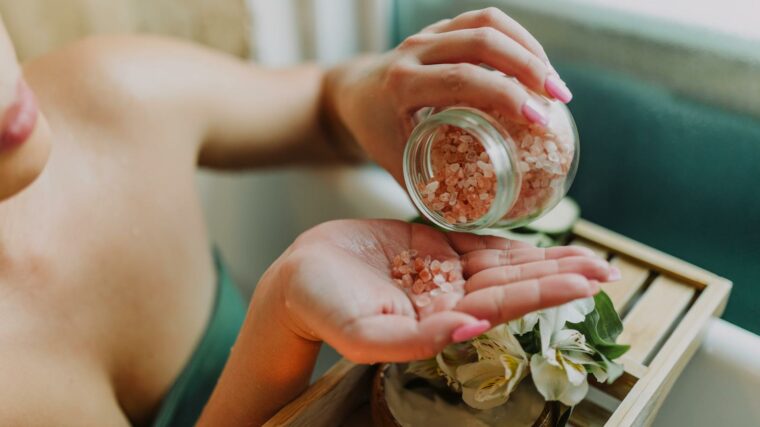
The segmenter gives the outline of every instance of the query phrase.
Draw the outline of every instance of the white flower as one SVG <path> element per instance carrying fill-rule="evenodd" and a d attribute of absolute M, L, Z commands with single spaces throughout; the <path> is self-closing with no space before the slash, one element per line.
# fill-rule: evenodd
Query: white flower
<path fill-rule="evenodd" d="M 544 317 L 551 316 L 552 322 L 557 322 L 562 324 L 557 329 L 562 328 L 566 322 L 575 323 L 582 322 L 587 314 L 594 310 L 594 299 L 592 297 L 572 301 L 560 306 L 541 311 L 529 313 L 518 319 L 508 322 L 509 331 L 516 335 L 522 335 L 528 332 L 532 331 L 539 319 L 540 315 L 544 314 Z"/>
<path fill-rule="evenodd" d="M 440 374 L 446 381 L 447 385 L 457 392 L 461 391 L 461 384 L 457 377 L 457 370 L 459 366 L 473 362 L 479 358 L 472 344 L 468 342 L 450 344 L 441 352 L 437 355 L 435 360 L 437 364 Z"/>
<path fill-rule="evenodd" d="M 511 333 L 517 335 L 522 335 L 528 332 L 532 331 L 538 321 L 538 312 L 532 312 L 534 313 L 529 313 L 518 319 L 513 320 L 508 323 L 508 327 Z"/>
<path fill-rule="evenodd" d="M 513 389 L 527 374 L 528 359 L 526 354 L 506 325 L 500 325 L 486 333 L 483 337 L 473 340 L 472 344 L 478 355 L 479 361 L 462 365 L 456 369 L 456 378 L 461 383 L 463 400 L 470 406 L 477 409 L 488 409 L 501 405 L 507 401 Z"/>
<path fill-rule="evenodd" d="M 569 406 L 579 403 L 585 396 L 588 390 L 587 375 L 585 364 L 597 364 L 590 356 L 594 351 L 585 343 L 585 338 L 579 331 L 563 328 L 567 322 L 575 323 L 582 322 L 587 314 L 593 310 L 594 306 L 593 298 L 588 298 L 571 302 L 561 306 L 541 311 L 538 315 L 538 319 L 541 342 L 541 352 L 533 355 L 530 364 L 532 376 L 537 389 L 548 401 L 557 400 Z"/>
<path fill-rule="evenodd" d="M 410 362 L 407 366 L 406 372 L 431 381 L 440 380 L 442 376 L 436 359 L 426 359 L 424 360 L 414 361 Z"/>

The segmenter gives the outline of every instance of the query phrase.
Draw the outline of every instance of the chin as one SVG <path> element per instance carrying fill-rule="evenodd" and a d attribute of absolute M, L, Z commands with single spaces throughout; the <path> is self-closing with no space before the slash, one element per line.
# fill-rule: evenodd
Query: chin
<path fill-rule="evenodd" d="M 0 203 L 21 192 L 35 182 L 45 169 L 50 153 L 50 134 L 44 120 L 40 120 L 29 140 L 9 151 L 0 152 Z"/>

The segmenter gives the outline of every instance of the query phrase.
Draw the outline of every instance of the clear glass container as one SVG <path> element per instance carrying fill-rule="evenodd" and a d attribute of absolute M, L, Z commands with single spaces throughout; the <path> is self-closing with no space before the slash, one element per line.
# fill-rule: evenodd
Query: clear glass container
<path fill-rule="evenodd" d="M 406 186 L 413 202 L 422 215 L 437 226 L 453 231 L 473 231 L 485 228 L 516 228 L 537 219 L 556 205 L 568 191 L 574 179 L 579 159 L 579 137 L 573 118 L 564 104 L 556 101 L 545 101 L 549 122 L 547 126 L 517 124 L 503 119 L 496 113 L 489 113 L 469 107 L 450 107 L 439 111 L 424 109 L 417 113 L 418 122 L 407 142 L 404 154 L 403 167 Z"/>

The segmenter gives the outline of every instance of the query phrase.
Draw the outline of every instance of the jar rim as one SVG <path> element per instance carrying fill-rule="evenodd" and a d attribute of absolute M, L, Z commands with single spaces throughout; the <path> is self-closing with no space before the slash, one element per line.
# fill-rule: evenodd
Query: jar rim
<path fill-rule="evenodd" d="M 489 227 L 495 224 L 506 214 L 516 201 L 521 183 L 521 174 L 517 165 L 517 149 L 509 133 L 493 118 L 483 111 L 471 107 L 458 106 L 446 108 L 436 112 L 431 109 L 425 113 L 426 117 L 414 129 L 405 148 L 403 169 L 405 184 L 413 203 L 422 214 L 437 226 L 450 231 L 473 231 Z M 434 175 L 430 163 L 430 150 L 438 129 L 445 125 L 457 127 L 474 136 L 483 147 L 496 171 L 497 184 L 500 191 L 496 191 L 489 210 L 479 218 L 465 223 L 450 223 L 440 214 L 426 205 L 418 191 L 418 186 L 425 183 L 420 178 L 421 174 L 410 165 L 409 159 L 422 158 L 426 179 Z"/>

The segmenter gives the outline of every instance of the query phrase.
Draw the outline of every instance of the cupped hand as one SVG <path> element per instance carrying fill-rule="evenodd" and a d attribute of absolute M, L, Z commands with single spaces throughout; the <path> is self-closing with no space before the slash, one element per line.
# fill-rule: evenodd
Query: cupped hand
<path fill-rule="evenodd" d="M 400 181 L 403 146 L 413 127 L 413 114 L 421 108 L 466 105 L 482 109 L 500 111 L 504 116 L 518 122 L 546 123 L 545 111 L 528 91 L 567 103 L 573 96 L 551 66 L 542 47 L 525 28 L 495 7 L 469 12 L 434 24 L 403 41 L 399 46 L 383 55 L 366 56 L 339 66 L 330 71 L 326 80 L 328 107 L 370 156 Z M 484 65 L 518 79 L 520 83 L 479 65 Z"/>
<path fill-rule="evenodd" d="M 390 220 L 342 220 L 322 224 L 303 234 L 273 266 L 260 284 L 282 310 L 277 315 L 278 319 L 302 338 L 325 341 L 354 362 L 407 361 L 430 357 L 455 340 L 464 340 L 480 334 L 493 325 L 517 318 L 529 312 L 592 295 L 598 291 L 598 281 L 606 281 L 615 275 L 608 263 L 584 248 L 568 247 L 541 249 L 517 241 L 459 233 L 443 233 L 427 226 Z M 432 310 L 417 310 L 409 296 L 391 278 L 392 260 L 397 253 L 413 249 L 434 259 L 460 261 L 466 281 L 454 293 L 438 296 L 443 302 L 434 301 Z"/>

